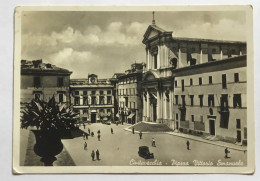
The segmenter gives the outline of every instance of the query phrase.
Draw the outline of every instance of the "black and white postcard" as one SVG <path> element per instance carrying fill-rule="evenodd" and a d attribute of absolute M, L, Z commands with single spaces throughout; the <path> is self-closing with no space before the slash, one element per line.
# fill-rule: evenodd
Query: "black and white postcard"
<path fill-rule="evenodd" d="M 30 7 L 15 8 L 14 91 L 13 152 L 13 174 L 34 173 L 227 173 L 254 174 L 255 165 L 254 110 L 253 27 L 252 6 L 98 6 Z"/>

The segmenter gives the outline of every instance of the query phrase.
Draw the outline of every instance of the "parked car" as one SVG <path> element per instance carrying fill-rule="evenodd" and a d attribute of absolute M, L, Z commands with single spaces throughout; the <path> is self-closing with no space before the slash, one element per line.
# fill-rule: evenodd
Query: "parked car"
<path fill-rule="evenodd" d="M 138 154 L 141 158 L 142 157 L 146 159 L 149 159 L 154 158 L 154 154 L 152 153 L 150 153 L 149 148 L 148 146 L 140 146 L 139 149 Z"/>

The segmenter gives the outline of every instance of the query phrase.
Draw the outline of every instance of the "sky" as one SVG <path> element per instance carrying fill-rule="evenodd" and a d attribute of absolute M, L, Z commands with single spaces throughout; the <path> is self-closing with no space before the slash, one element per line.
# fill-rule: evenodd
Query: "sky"
<path fill-rule="evenodd" d="M 73 72 L 70 78 L 87 78 L 88 74 L 97 74 L 99 78 L 111 78 L 114 73 L 123 73 L 134 63 L 145 62 L 145 47 L 142 43 L 144 33 L 148 27 L 152 22 L 152 12 L 116 11 L 117 12 L 101 11 L 97 12 L 91 11 L 40 11 L 36 12 L 30 11 L 24 11 L 22 15 L 22 59 L 29 60 L 41 59 L 46 63 L 50 63 L 60 67 L 68 69 Z M 246 41 L 246 21 L 244 12 L 238 11 L 218 11 L 214 12 L 210 11 L 185 11 L 174 12 L 172 11 L 163 12 L 155 12 L 155 21 L 156 25 L 167 31 L 173 31 L 172 37 L 203 38 L 223 40 Z"/>

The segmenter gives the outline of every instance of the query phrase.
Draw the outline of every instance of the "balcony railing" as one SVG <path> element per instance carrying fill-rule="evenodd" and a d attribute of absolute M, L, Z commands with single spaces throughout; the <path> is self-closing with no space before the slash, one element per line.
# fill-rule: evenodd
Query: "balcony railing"
<path fill-rule="evenodd" d="M 220 113 L 225 112 L 229 112 L 229 107 L 227 107 L 219 106 L 218 108 L 217 106 L 217 111 Z"/>

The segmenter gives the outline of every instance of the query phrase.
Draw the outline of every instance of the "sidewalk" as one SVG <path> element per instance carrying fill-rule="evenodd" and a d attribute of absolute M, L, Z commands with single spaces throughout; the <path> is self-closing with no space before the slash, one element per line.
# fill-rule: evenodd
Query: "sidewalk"
<path fill-rule="evenodd" d="M 163 134 L 167 134 L 184 138 L 201 142 L 218 146 L 225 147 L 235 150 L 242 151 L 247 151 L 247 147 L 225 142 L 223 141 L 215 141 L 207 140 L 202 137 L 186 134 L 182 133 L 172 132 L 143 132 L 142 130 L 142 133 L 146 134 L 150 133 Z M 132 129 L 129 127 L 133 127 L 131 126 L 123 129 L 130 132 L 132 132 Z M 134 131 L 135 133 L 139 133 L 139 131 Z M 137 124 L 139 124 L 138 122 Z"/>

